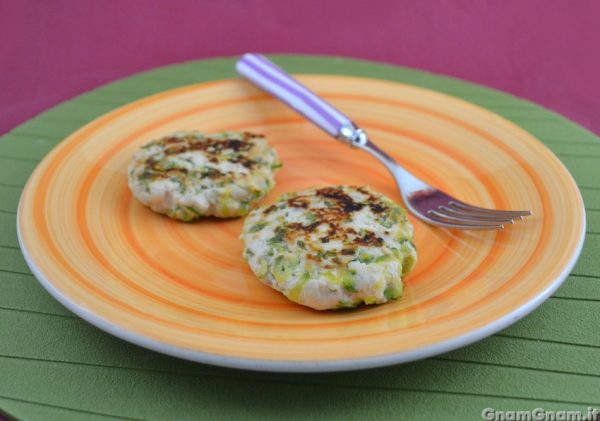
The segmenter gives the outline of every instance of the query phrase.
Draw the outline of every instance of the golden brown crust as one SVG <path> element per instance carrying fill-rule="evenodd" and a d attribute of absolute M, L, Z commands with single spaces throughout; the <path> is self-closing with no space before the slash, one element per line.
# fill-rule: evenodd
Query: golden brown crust
<path fill-rule="evenodd" d="M 309 234 L 317 232 L 318 228 L 324 224 L 328 226 L 325 234 L 320 236 L 319 241 L 324 244 L 334 240 L 342 240 L 347 246 L 373 246 L 377 247 L 383 245 L 383 239 L 370 232 L 366 232 L 359 235 L 354 228 L 344 225 L 352 219 L 355 213 L 368 206 L 374 215 L 382 215 L 390 208 L 378 198 L 374 196 L 365 188 L 359 187 L 355 189 L 366 196 L 365 200 L 357 201 L 344 191 L 343 187 L 326 187 L 315 190 L 316 197 L 325 201 L 326 206 L 319 208 L 310 207 L 314 197 L 305 195 L 297 195 L 286 200 L 287 205 L 292 208 L 300 208 L 309 210 L 314 217 L 315 221 L 307 225 L 299 223 L 289 223 L 286 230 L 286 238 L 292 242 L 300 237 L 305 237 Z M 352 255 L 354 248 L 347 248 L 345 255 Z M 265 214 L 272 211 L 272 207 L 265 210 Z"/>

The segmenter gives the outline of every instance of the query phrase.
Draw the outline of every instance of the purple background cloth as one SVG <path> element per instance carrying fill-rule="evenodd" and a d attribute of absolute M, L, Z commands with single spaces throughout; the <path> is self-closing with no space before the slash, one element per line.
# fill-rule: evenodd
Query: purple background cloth
<path fill-rule="evenodd" d="M 229 0 L 225 1 L 135 1 L 0 0 L 0 135 L 55 104 L 107 82 L 155 67 L 190 60 L 241 54 L 245 52 L 327 54 L 382 61 L 450 75 L 502 90 L 533 101 L 565 115 L 600 135 L 600 1 L 511 0 L 507 1 L 326 1 Z"/>

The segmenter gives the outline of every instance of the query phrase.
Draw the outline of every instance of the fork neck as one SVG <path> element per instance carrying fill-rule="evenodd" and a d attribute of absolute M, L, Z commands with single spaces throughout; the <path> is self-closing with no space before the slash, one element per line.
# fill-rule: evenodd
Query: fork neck
<path fill-rule="evenodd" d="M 404 201 L 408 203 L 408 195 L 413 192 L 419 190 L 427 190 L 431 187 L 415 177 L 390 156 L 370 140 L 368 138 L 367 141 L 364 145 L 357 146 L 370 154 L 381 162 L 388 170 L 392 175 L 397 183 Z"/>
<path fill-rule="evenodd" d="M 395 160 L 382 150 L 369 139 L 365 131 L 352 123 L 340 126 L 337 139 L 345 142 L 352 147 L 358 148 L 364 150 L 372 155 L 386 166 L 387 169 L 394 174 L 395 169 L 399 166 Z"/>
<path fill-rule="evenodd" d="M 429 190 L 431 187 L 415 177 L 405 169 L 394 159 L 369 139 L 365 131 L 360 128 L 353 123 L 340 127 L 337 137 L 338 139 L 347 143 L 352 147 L 358 148 L 367 152 L 381 162 L 393 176 L 400 190 L 405 203 L 408 203 L 408 195 L 417 190 Z"/>

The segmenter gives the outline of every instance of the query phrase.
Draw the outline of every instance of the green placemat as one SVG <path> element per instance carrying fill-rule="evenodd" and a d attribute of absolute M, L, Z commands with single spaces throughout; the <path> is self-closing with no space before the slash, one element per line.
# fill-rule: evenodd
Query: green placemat
<path fill-rule="evenodd" d="M 563 117 L 512 96 L 458 80 L 404 68 L 347 59 L 307 56 L 274 56 L 274 60 L 293 73 L 325 73 L 367 76 L 412 84 L 451 94 L 488 108 L 519 125 L 545 143 L 569 168 L 582 192 L 587 209 L 588 229 L 582 257 L 564 285 L 541 307 L 515 325 L 474 345 L 414 363 L 354 372 L 322 374 L 285 374 L 252 372 L 214 367 L 171 358 L 124 342 L 98 330 L 69 312 L 46 293 L 30 272 L 19 250 L 16 234 L 16 212 L 19 195 L 32 169 L 55 144 L 79 127 L 113 108 L 160 91 L 203 81 L 236 77 L 233 59 L 219 59 L 175 65 L 154 70 L 112 83 L 59 105 L 20 126 L 0 139 L 0 409 L 18 418 L 28 420 L 102 419 L 111 418 L 166 420 L 244 418 L 298 419 L 302 418 L 371 419 L 480 419 L 483 408 L 499 410 L 587 410 L 591 406 L 600 408 L 600 261 L 595 255 L 600 251 L 600 179 L 596 169 L 600 163 L 600 143 L 597 137 Z"/>

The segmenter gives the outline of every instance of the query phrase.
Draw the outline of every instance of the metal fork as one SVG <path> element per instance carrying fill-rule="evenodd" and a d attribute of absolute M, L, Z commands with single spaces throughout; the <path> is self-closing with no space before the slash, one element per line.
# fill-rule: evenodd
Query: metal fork
<path fill-rule="evenodd" d="M 260 54 L 244 54 L 236 65 L 238 73 L 288 105 L 332 136 L 353 146 L 366 151 L 383 163 L 396 180 L 405 204 L 414 215 L 429 224 L 450 228 L 469 229 L 502 229 L 506 223 L 513 223 L 517 219 L 522 219 L 526 216 L 531 215 L 531 211 L 499 210 L 477 207 L 459 200 L 427 184 L 410 173 L 370 140 L 364 130 L 357 127 L 350 119 L 296 80 L 292 76 Z"/>

